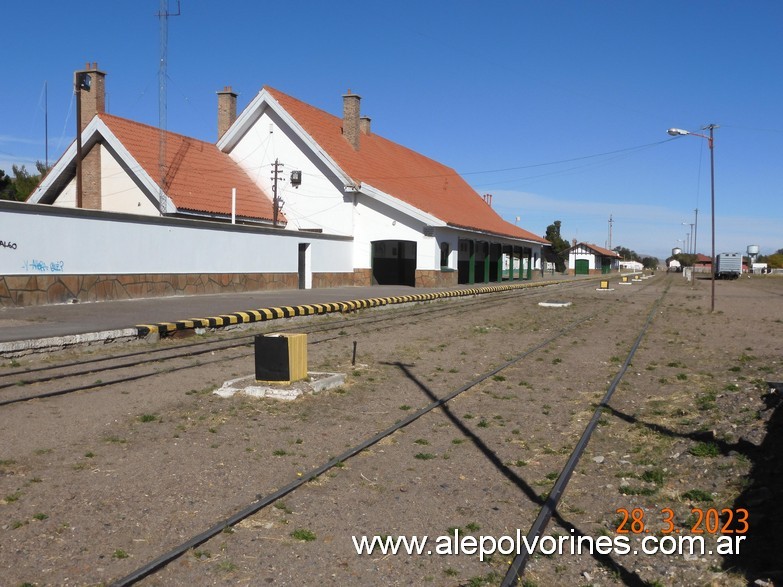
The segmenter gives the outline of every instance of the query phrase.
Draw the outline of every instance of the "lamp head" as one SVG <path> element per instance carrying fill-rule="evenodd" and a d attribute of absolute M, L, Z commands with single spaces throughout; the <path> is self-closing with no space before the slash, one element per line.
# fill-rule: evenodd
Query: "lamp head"
<path fill-rule="evenodd" d="M 83 90 L 90 91 L 91 83 L 91 77 L 88 73 L 84 72 L 77 72 L 76 83 L 77 88 Z"/>
<path fill-rule="evenodd" d="M 671 128 L 667 130 L 667 133 L 672 136 L 681 136 L 691 134 L 688 131 L 676 128 Z"/>

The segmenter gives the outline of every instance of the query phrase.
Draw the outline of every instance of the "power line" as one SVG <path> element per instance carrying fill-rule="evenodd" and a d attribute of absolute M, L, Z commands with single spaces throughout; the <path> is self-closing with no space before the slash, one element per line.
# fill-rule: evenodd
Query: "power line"
<path fill-rule="evenodd" d="M 365 180 L 376 179 L 421 179 L 454 176 L 463 176 L 504 172 L 556 165 L 560 164 L 621 154 L 653 147 L 669 142 L 676 139 L 675 137 L 659 141 L 595 154 L 586 155 L 567 159 L 496 169 L 472 171 L 468 172 L 457 172 L 438 174 L 417 175 L 373 176 L 369 176 L 362 178 Z"/>
<path fill-rule="evenodd" d="M 595 158 L 622 153 L 638 150 L 660 145 L 676 139 L 676 137 L 651 143 L 595 154 L 555 161 L 499 169 L 479 171 L 461 173 L 461 175 L 472 175 L 490 173 L 495 173 L 525 169 L 554 165 Z"/>

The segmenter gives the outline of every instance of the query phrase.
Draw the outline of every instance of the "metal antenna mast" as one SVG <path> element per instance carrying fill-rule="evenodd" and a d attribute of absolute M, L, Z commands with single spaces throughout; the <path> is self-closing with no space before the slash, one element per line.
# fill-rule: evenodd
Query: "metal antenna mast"
<path fill-rule="evenodd" d="M 158 14 L 160 26 L 160 41 L 159 82 L 159 200 L 159 213 L 164 216 L 166 210 L 165 201 L 165 194 L 167 190 L 166 157 L 167 107 L 167 60 L 168 38 L 168 16 L 180 16 L 180 0 L 177 0 L 177 12 L 168 12 L 168 0 L 160 0 L 160 9 Z"/>

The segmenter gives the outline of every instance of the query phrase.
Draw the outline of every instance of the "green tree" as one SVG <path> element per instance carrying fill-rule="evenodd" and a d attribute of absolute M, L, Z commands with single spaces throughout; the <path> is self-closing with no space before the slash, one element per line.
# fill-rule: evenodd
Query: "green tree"
<path fill-rule="evenodd" d="M 783 268 L 783 265 L 780 264 L 783 257 L 783 247 L 774 253 L 769 255 L 759 255 L 756 259 L 756 263 L 767 263 L 769 268 Z"/>
<path fill-rule="evenodd" d="M 783 249 L 780 249 L 775 253 L 771 255 L 767 256 L 766 261 L 769 269 L 776 268 L 783 268 Z"/>
<path fill-rule="evenodd" d="M 658 258 L 652 257 L 643 257 L 641 262 L 642 262 L 644 268 L 654 270 L 658 268 L 659 262 Z"/>
<path fill-rule="evenodd" d="M 697 260 L 697 256 L 693 254 L 680 253 L 680 254 L 674 256 L 680 263 L 682 267 L 692 267 L 696 264 Z"/>
<path fill-rule="evenodd" d="M 0 169 L 0 200 L 7 200 L 16 199 L 11 195 L 15 195 L 15 189 L 14 191 L 13 181 L 10 177 L 6 175 L 4 170 Z"/>
<path fill-rule="evenodd" d="M 25 165 L 20 166 L 12 165 L 13 179 L 6 175 L 4 171 L 0 169 L 0 199 L 6 200 L 25 201 L 30 195 L 39 183 L 42 177 L 47 173 L 49 168 L 39 160 L 35 163 L 38 174 L 32 174 L 26 170 Z"/>
<path fill-rule="evenodd" d="M 562 238 L 560 230 L 561 228 L 561 221 L 556 219 L 553 223 L 547 226 L 544 238 L 550 242 L 552 246 L 552 249 L 556 256 L 555 265 L 556 271 L 561 272 L 565 270 L 565 257 L 564 253 L 569 247 L 568 241 Z"/>
<path fill-rule="evenodd" d="M 629 261 L 633 261 L 642 262 L 642 260 L 638 254 L 634 251 L 622 246 L 617 246 L 612 250 L 621 256 L 623 260 Z"/>

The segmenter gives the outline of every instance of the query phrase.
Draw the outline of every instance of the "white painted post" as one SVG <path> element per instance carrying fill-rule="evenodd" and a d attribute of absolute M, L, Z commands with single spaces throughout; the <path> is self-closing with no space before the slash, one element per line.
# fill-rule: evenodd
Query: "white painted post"
<path fill-rule="evenodd" d="M 236 188 L 232 188 L 232 206 L 231 223 L 235 225 L 236 219 Z"/>

